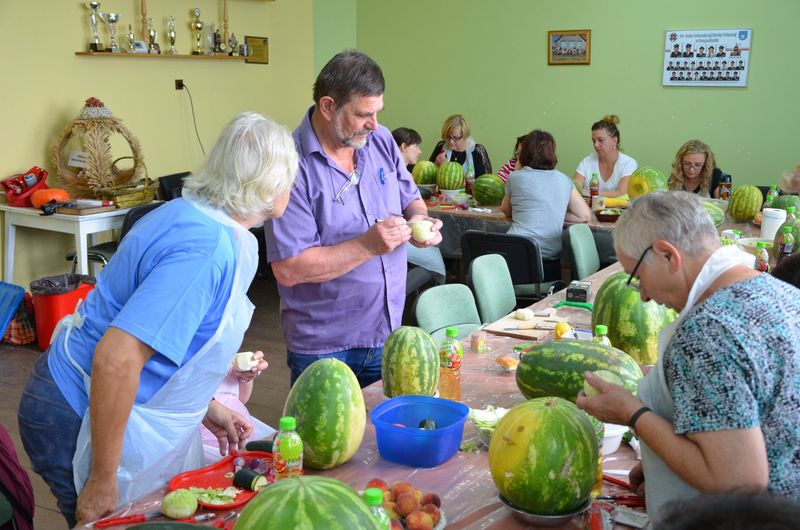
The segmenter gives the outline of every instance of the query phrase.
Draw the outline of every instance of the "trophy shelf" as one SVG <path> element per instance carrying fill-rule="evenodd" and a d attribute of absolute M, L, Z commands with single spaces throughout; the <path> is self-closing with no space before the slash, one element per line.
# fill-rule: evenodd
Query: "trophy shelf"
<path fill-rule="evenodd" d="M 211 60 L 236 61 L 244 62 L 245 56 L 211 55 L 172 54 L 126 53 L 98 52 L 82 51 L 80 52 L 75 52 L 75 55 L 80 56 L 109 57 L 149 58 L 174 59 L 188 59 Z"/>

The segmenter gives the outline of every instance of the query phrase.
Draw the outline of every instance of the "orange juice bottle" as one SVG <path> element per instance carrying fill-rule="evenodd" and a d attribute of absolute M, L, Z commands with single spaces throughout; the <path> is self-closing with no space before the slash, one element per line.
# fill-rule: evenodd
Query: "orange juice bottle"
<path fill-rule="evenodd" d="M 459 401 L 461 397 L 460 371 L 463 355 L 463 350 L 462 345 L 457 336 L 459 331 L 454 327 L 446 328 L 446 337 L 442 343 L 439 350 L 440 358 L 440 368 L 439 393 L 441 398 Z"/>

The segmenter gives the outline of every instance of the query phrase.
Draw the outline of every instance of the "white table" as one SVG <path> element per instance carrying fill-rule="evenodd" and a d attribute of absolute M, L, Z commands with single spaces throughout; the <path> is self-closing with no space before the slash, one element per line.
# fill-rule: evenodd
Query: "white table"
<path fill-rule="evenodd" d="M 70 234 L 74 235 L 78 260 L 77 272 L 81 274 L 89 274 L 87 252 L 88 248 L 96 243 L 96 234 L 105 231 L 121 228 L 126 214 L 130 208 L 120 209 L 93 214 L 85 215 L 54 214 L 49 216 L 40 216 L 41 210 L 29 207 L 16 207 L 5 204 L 0 204 L 0 211 L 4 211 L 5 225 L 5 233 L 4 278 L 6 282 L 13 283 L 16 229 L 19 226 Z"/>

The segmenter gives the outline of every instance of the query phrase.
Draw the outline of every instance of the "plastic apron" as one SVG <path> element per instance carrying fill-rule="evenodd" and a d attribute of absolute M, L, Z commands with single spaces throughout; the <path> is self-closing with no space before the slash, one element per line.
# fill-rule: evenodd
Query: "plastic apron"
<path fill-rule="evenodd" d="M 207 411 L 208 405 L 222 380 L 226 375 L 251 319 L 254 307 L 245 294 L 255 274 L 258 263 L 257 243 L 253 235 L 223 212 L 197 203 L 184 195 L 184 199 L 206 215 L 223 225 L 232 227 L 236 256 L 232 289 L 218 328 L 214 334 L 186 364 L 178 369 L 146 404 L 133 404 L 126 428 L 117 475 L 120 496 L 119 505 L 129 502 L 163 485 L 176 474 L 203 466 L 203 452 L 199 427 Z M 74 478 L 77 493 L 81 492 L 90 473 L 92 453 L 90 414 L 88 408 L 81 427 L 73 460 Z M 82 372 L 88 393 L 91 379 L 70 356 L 67 345 L 71 327 L 80 327 L 83 317 L 76 312 L 58 325 L 66 328 L 65 349 L 70 361 Z"/>
<path fill-rule="evenodd" d="M 474 178 L 476 178 L 474 167 L 473 152 L 475 148 L 475 143 L 470 136 L 467 143 L 466 157 L 462 166 L 464 170 L 465 179 L 470 174 Z M 447 160 L 451 162 L 453 151 L 448 147 L 446 141 L 443 146 Z"/>
<path fill-rule="evenodd" d="M 674 416 L 673 399 L 665 378 L 663 366 L 664 354 L 675 332 L 698 299 L 722 273 L 737 265 L 754 266 L 754 257 L 734 246 L 723 246 L 706 261 L 691 289 L 685 306 L 676 319 L 661 331 L 658 338 L 658 360 L 639 385 L 638 392 L 639 399 L 657 414 L 668 421 L 673 422 Z M 647 512 L 651 521 L 658 521 L 659 512 L 664 504 L 673 500 L 698 496 L 699 492 L 674 473 L 660 457 L 642 440 L 641 446 L 647 503 Z"/>

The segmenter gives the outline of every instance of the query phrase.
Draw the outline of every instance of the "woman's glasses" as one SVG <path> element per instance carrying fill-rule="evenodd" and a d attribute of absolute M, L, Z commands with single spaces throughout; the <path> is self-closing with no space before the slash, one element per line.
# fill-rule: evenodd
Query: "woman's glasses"
<path fill-rule="evenodd" d="M 461 136 L 447 136 L 446 139 L 448 141 L 456 142 L 461 140 L 463 139 L 463 135 Z"/>
<path fill-rule="evenodd" d="M 691 169 L 701 169 L 704 167 L 705 163 L 700 163 L 682 162 L 682 164 L 683 168 L 688 170 Z"/>
<path fill-rule="evenodd" d="M 648 251 L 652 250 L 652 245 L 647 247 L 641 255 L 630 275 L 626 283 L 626 286 L 636 291 L 640 291 L 640 283 L 639 279 L 636 275 L 640 266 L 644 259 Z"/>

